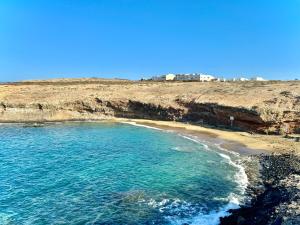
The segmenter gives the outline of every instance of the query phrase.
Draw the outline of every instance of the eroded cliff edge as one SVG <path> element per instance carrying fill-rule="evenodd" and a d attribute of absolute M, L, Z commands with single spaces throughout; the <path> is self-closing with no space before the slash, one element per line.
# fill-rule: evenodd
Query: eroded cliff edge
<path fill-rule="evenodd" d="M 92 82 L 88 80 L 65 80 L 50 82 L 45 81 L 4 84 L 0 85 L 0 122 L 35 122 L 77 120 L 96 120 L 114 117 L 151 119 L 156 120 L 169 120 L 189 122 L 221 126 L 231 126 L 229 117 L 234 117 L 233 125 L 235 129 L 264 133 L 281 133 L 287 131 L 294 133 L 300 133 L 300 81 L 282 82 L 234 82 L 230 83 L 170 82 L 140 82 L 96 80 Z"/>

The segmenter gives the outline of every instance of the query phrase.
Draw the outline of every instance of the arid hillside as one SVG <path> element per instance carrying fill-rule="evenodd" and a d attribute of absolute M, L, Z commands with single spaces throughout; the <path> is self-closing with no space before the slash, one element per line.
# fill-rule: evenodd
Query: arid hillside
<path fill-rule="evenodd" d="M 159 120 L 172 120 L 208 124 L 220 126 L 231 126 L 229 117 L 234 117 L 233 127 L 244 130 L 259 132 L 278 133 L 287 131 L 296 133 L 300 133 L 300 81 L 281 82 L 277 81 L 259 82 L 204 82 L 134 82 L 123 80 L 83 79 L 62 79 L 60 80 L 38 81 L 4 84 L 0 84 L 0 122 L 9 122 L 50 121 L 77 120 L 95 120 L 113 117 L 140 118 Z"/>

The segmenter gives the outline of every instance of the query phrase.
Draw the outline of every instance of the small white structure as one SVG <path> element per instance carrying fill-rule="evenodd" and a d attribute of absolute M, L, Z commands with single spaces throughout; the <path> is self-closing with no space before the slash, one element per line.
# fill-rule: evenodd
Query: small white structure
<path fill-rule="evenodd" d="M 217 78 L 213 79 L 213 81 L 220 82 L 226 82 L 226 78 Z"/>
<path fill-rule="evenodd" d="M 166 81 L 170 81 L 175 79 L 175 74 L 168 74 L 164 75 Z"/>
<path fill-rule="evenodd" d="M 233 82 L 242 81 L 248 81 L 250 80 L 244 77 L 240 77 L 238 78 L 232 78 L 227 80 Z"/>
<path fill-rule="evenodd" d="M 165 75 L 157 76 L 153 76 L 151 79 L 151 80 L 156 81 L 171 81 L 175 79 L 175 74 L 167 74 Z"/>
<path fill-rule="evenodd" d="M 252 78 L 251 79 L 251 80 L 256 81 L 266 81 L 264 78 L 260 77 L 254 77 Z"/>
<path fill-rule="evenodd" d="M 242 77 L 235 79 L 238 81 L 249 81 L 249 79 Z"/>
<path fill-rule="evenodd" d="M 206 81 L 211 81 L 215 79 L 215 77 L 211 75 L 201 74 L 200 73 L 199 80 L 203 82 Z"/>

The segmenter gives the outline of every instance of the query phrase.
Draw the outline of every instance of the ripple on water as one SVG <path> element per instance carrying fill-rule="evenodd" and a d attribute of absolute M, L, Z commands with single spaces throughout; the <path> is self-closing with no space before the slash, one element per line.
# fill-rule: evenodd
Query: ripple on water
<path fill-rule="evenodd" d="M 229 153 L 195 138 L 157 129 L 148 129 L 130 124 L 68 123 L 41 127 L 37 128 L 5 125 L 0 127 L 0 224 L 138 224 L 181 224 L 185 223 L 194 224 L 217 224 L 220 216 L 226 215 L 228 209 L 237 207 L 243 196 L 247 183 L 245 172 L 239 162 L 239 156 Z"/>

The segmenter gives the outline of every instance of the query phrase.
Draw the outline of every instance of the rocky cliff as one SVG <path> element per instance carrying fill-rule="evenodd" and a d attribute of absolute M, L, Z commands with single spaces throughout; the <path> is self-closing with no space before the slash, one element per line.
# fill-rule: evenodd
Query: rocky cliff
<path fill-rule="evenodd" d="M 237 129 L 256 132 L 277 133 L 288 131 L 295 133 L 300 133 L 300 82 L 296 81 L 290 82 L 240 82 L 232 83 L 168 82 L 140 82 L 91 80 L 59 80 L 51 82 L 44 81 L 4 84 L 0 85 L 0 122 L 18 122 L 80 120 L 96 120 L 113 117 L 140 118 L 159 120 L 173 120 L 228 127 L 232 126 L 229 117 L 234 117 L 233 127 Z"/>

